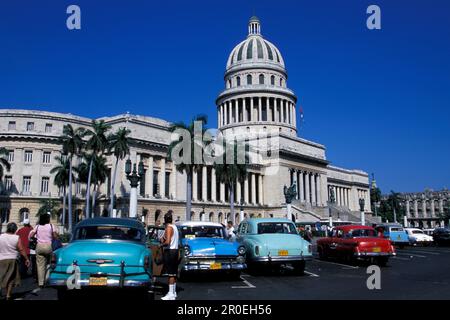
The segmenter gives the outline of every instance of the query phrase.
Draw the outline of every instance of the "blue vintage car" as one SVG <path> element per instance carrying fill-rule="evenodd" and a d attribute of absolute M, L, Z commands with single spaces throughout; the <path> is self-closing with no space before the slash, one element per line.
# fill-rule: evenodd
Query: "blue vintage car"
<path fill-rule="evenodd" d="M 398 246 L 401 248 L 407 245 L 409 245 L 409 239 L 408 235 L 402 225 L 397 223 L 382 223 L 384 224 L 379 224 L 375 226 L 376 231 L 380 234 L 380 233 L 383 234 L 384 238 L 390 239 L 393 244 Z"/>
<path fill-rule="evenodd" d="M 148 293 L 152 283 L 152 256 L 146 245 L 146 234 L 142 223 L 134 219 L 116 218 L 94 218 L 84 220 L 76 225 L 70 243 L 62 248 L 55 251 L 52 258 L 48 281 L 48 285 L 57 289 L 59 299 L 64 299 L 73 288 L 79 289 L 112 287 L 123 288 L 132 288 L 141 290 L 147 297 L 152 298 L 152 294 Z M 79 281 L 73 281 L 78 278 L 75 274 L 79 274 Z"/>
<path fill-rule="evenodd" d="M 312 259 L 312 251 L 311 244 L 300 236 L 297 231 L 295 224 L 291 221 L 287 219 L 265 218 L 253 218 L 244 221 L 239 225 L 237 235 L 237 240 L 246 247 L 246 256 L 249 267 L 290 265 L 296 273 L 303 274 L 305 267 L 305 261 Z"/>
<path fill-rule="evenodd" d="M 229 241 L 225 229 L 220 223 L 206 222 L 197 222 L 191 221 L 177 224 L 179 231 L 182 250 L 182 261 L 180 265 L 180 275 L 190 272 L 200 271 L 215 272 L 225 271 L 235 277 L 239 277 L 242 270 L 246 268 L 245 259 L 245 247 L 234 241 Z"/>

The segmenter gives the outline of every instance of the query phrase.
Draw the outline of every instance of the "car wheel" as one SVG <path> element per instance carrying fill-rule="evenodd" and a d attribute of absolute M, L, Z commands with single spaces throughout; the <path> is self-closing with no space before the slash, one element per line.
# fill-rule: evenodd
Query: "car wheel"
<path fill-rule="evenodd" d="M 305 270 L 305 261 L 300 261 L 300 262 L 293 264 L 294 272 L 297 275 L 303 275 Z"/>

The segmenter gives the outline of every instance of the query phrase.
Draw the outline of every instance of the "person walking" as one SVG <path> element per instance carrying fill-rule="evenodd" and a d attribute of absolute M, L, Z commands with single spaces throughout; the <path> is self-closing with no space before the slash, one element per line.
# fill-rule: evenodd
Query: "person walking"
<path fill-rule="evenodd" d="M 173 219 L 173 211 L 169 210 L 164 216 L 165 231 L 164 235 L 161 239 L 161 246 L 163 249 L 163 274 L 168 276 L 169 291 L 165 296 L 160 299 L 164 300 L 175 300 L 177 296 L 176 289 L 176 280 L 178 272 L 179 254 L 179 236 L 177 227 L 172 223 Z"/>
<path fill-rule="evenodd" d="M 12 288 L 20 285 L 20 274 L 17 260 L 19 253 L 23 258 L 27 267 L 31 264 L 30 263 L 27 253 L 18 235 L 15 234 L 18 228 L 16 224 L 12 222 L 7 224 L 6 233 L 0 235 L 0 289 L 6 291 L 6 300 L 11 300 Z"/>
<path fill-rule="evenodd" d="M 227 232 L 227 236 L 230 240 L 234 240 L 236 238 L 236 234 L 232 221 L 228 221 L 226 230 Z"/>
<path fill-rule="evenodd" d="M 31 262 L 33 261 L 31 258 L 30 254 L 31 254 L 29 247 L 29 235 L 31 231 L 33 228 L 31 227 L 29 219 L 25 219 L 23 222 L 23 227 L 18 230 L 16 234 L 18 235 L 23 246 L 26 252 L 28 257 Z M 25 259 L 22 257 L 20 257 L 19 262 L 19 268 L 21 277 L 24 278 L 28 276 L 28 273 L 29 269 L 31 269 L 31 274 L 33 274 L 33 268 L 36 268 L 35 267 L 32 262 L 30 267 L 32 268 L 28 268 L 25 264 Z"/>
<path fill-rule="evenodd" d="M 37 241 L 36 250 L 36 260 L 37 266 L 38 284 L 40 289 L 42 289 L 45 283 L 45 278 L 47 266 L 50 262 L 51 256 L 53 252 L 52 248 L 52 244 L 53 240 L 58 238 L 58 233 L 57 235 L 56 229 L 50 222 L 50 214 L 44 214 L 40 216 L 38 225 L 30 232 L 30 239 L 36 237 Z"/>

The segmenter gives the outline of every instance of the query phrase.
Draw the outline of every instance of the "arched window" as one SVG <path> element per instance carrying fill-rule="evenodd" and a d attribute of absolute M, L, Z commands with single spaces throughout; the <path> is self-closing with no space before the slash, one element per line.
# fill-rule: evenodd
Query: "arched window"
<path fill-rule="evenodd" d="M 261 74 L 259 76 L 259 84 L 264 84 L 264 79 L 265 81 L 264 77 L 264 76 L 265 75 Z"/>
<path fill-rule="evenodd" d="M 212 222 L 214 221 L 214 212 L 210 212 L 209 217 L 209 221 Z"/>
<path fill-rule="evenodd" d="M 228 88 L 231 88 L 232 87 L 232 83 L 231 79 L 229 80 L 228 81 Z"/>
<path fill-rule="evenodd" d="M 237 86 L 240 86 L 241 84 L 241 80 L 239 76 L 236 78 Z"/>
<path fill-rule="evenodd" d="M 251 75 L 247 75 L 247 85 L 251 85 L 252 83 L 252 76 Z"/>
<path fill-rule="evenodd" d="M 272 75 L 271 78 L 271 85 L 275 85 L 275 76 Z"/>
<path fill-rule="evenodd" d="M 28 219 L 29 221 L 30 212 L 29 214 L 29 209 L 27 208 L 23 208 L 19 210 L 20 222 L 23 223 L 24 221 L 24 220 Z"/>
<path fill-rule="evenodd" d="M 280 86 L 283 86 L 283 78 L 280 78 Z"/>

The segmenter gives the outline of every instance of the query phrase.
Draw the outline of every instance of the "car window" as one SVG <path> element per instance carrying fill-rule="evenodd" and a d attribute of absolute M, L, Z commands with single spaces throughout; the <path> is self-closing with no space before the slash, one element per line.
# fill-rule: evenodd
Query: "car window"
<path fill-rule="evenodd" d="M 404 230 L 403 228 L 399 227 L 391 227 L 390 230 L 392 232 L 403 232 Z"/>
<path fill-rule="evenodd" d="M 243 234 L 247 233 L 248 231 L 248 224 L 246 223 L 242 223 L 240 226 L 240 230 L 239 232 Z"/>
<path fill-rule="evenodd" d="M 74 236 L 74 240 L 81 240 L 104 239 L 120 240 L 137 241 L 141 241 L 145 238 L 145 234 L 138 229 L 129 227 L 115 226 L 87 226 L 78 228 Z"/>
<path fill-rule="evenodd" d="M 181 237 L 184 238 L 188 239 L 201 238 L 226 238 L 225 235 L 226 234 L 223 227 L 219 226 L 209 226 L 201 225 L 199 226 L 182 226 L 180 227 Z"/>
<path fill-rule="evenodd" d="M 258 223 L 258 234 L 298 234 L 295 226 L 293 223 L 285 222 L 260 222 L 262 223 Z"/>
<path fill-rule="evenodd" d="M 424 234 L 424 232 L 420 230 L 414 230 L 413 229 L 412 234 Z"/>
<path fill-rule="evenodd" d="M 371 229 L 353 229 L 348 232 L 348 237 L 354 238 L 357 237 L 376 237 L 376 235 L 375 230 Z"/>

